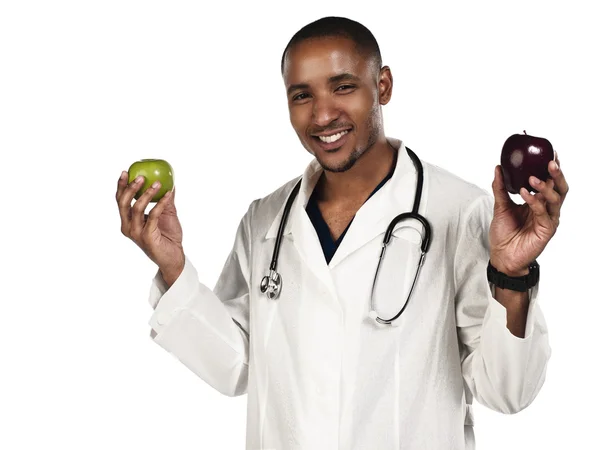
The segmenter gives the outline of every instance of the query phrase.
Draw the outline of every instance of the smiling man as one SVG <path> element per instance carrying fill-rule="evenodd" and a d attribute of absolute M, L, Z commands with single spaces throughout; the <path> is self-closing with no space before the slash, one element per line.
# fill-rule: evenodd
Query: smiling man
<path fill-rule="evenodd" d="M 289 106 L 291 124 L 304 148 L 315 157 L 302 174 L 263 198 L 255 200 L 241 219 L 230 255 L 213 291 L 200 282 L 197 272 L 181 244 L 182 234 L 173 195 L 162 198 L 146 218 L 143 214 L 156 188 L 149 188 L 131 208 L 131 200 L 141 185 L 119 180 L 117 195 L 123 230 L 158 266 L 150 294 L 152 339 L 213 387 L 229 397 L 248 393 L 247 449 L 333 449 L 474 450 L 472 399 L 498 412 L 515 413 L 530 405 L 542 387 L 550 354 L 547 329 L 538 299 L 538 257 L 556 231 L 568 185 L 558 164 L 549 163 L 550 179 L 536 183 L 537 195 L 522 191 L 523 205 L 510 200 L 497 165 L 492 184 L 494 195 L 420 159 L 400 140 L 385 136 L 381 107 L 391 101 L 393 80 L 390 68 L 382 65 L 377 41 L 363 25 L 345 18 L 327 17 L 307 25 L 293 37 L 283 53 L 281 69 Z"/>
<path fill-rule="evenodd" d="M 336 34 L 327 26 L 338 21 L 334 19 L 325 19 L 301 31 L 290 41 L 282 56 L 282 73 L 287 90 L 291 123 L 304 147 L 315 157 L 324 172 L 314 191 L 308 206 L 310 216 L 318 230 L 323 232 L 320 236 L 322 243 L 333 240 L 326 249 L 326 256 L 333 256 L 331 245 L 335 245 L 360 207 L 392 168 L 396 152 L 384 134 L 381 105 L 385 105 L 392 96 L 392 76 L 388 67 L 381 68 L 381 58 L 377 44 L 368 31 L 357 24 L 348 21 L 345 27 L 350 27 L 358 39 L 351 39 L 349 35 Z"/>
<path fill-rule="evenodd" d="M 392 94 L 392 76 L 388 67 L 381 68 L 381 59 L 375 43 L 370 47 L 360 48 L 353 40 L 339 36 L 305 37 L 301 34 L 291 41 L 282 58 L 282 73 L 287 90 L 291 122 L 303 145 L 315 156 L 319 163 L 328 173 L 343 173 L 354 167 L 358 160 L 363 167 L 369 159 L 373 168 L 381 166 L 380 158 L 384 152 L 388 159 L 388 167 L 391 163 L 393 151 L 387 141 L 383 130 L 381 105 L 387 104 Z M 374 147 L 376 151 L 365 154 Z M 365 172 L 366 166 L 360 171 Z"/>

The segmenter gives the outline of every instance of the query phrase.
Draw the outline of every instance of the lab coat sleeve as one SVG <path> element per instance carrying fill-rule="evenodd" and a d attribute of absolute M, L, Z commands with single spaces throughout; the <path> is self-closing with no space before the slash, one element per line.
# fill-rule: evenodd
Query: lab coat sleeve
<path fill-rule="evenodd" d="M 228 256 L 214 290 L 210 289 L 199 281 L 198 273 L 186 254 L 183 272 L 168 290 L 158 270 L 151 284 L 149 302 L 154 309 L 149 322 L 151 329 L 150 336 L 158 344 L 211 386 L 227 396 L 243 395 L 247 390 L 249 334 L 250 222 L 252 205 L 238 226 L 233 248 Z"/>
<path fill-rule="evenodd" d="M 516 413 L 529 405 L 536 397 L 544 383 L 547 365 L 551 353 L 546 322 L 539 306 L 539 284 L 529 291 L 530 301 L 524 338 L 517 337 L 510 332 L 506 325 L 506 309 L 493 297 L 494 286 L 487 281 L 487 266 L 489 259 L 489 228 L 493 213 L 494 197 L 487 195 L 477 199 L 470 208 L 462 225 L 455 255 L 456 318 L 459 338 L 461 343 L 461 359 L 464 382 L 478 402 L 496 411 L 508 414 Z"/>

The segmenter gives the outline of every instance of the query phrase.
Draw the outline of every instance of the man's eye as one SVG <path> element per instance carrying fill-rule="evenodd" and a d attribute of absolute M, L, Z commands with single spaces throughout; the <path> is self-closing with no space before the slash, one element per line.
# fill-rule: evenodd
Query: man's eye
<path fill-rule="evenodd" d="M 341 85 L 335 90 L 340 91 L 342 91 L 352 89 L 355 87 L 352 85 Z"/>
<path fill-rule="evenodd" d="M 296 95 L 292 98 L 293 101 L 302 100 L 308 97 L 308 94 L 304 93 L 300 93 Z"/>

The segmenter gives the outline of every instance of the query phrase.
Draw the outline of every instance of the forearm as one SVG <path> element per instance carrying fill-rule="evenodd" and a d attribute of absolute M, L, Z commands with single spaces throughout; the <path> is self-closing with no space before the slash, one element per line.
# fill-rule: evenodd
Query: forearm
<path fill-rule="evenodd" d="M 525 337 L 517 337 L 510 328 L 510 319 L 500 301 L 491 299 L 483 321 L 480 333 L 475 332 L 472 336 L 478 336 L 477 345 L 464 361 L 462 367 L 465 380 L 478 401 L 496 411 L 511 414 L 523 410 L 534 400 L 544 383 L 547 363 L 551 353 L 549 346 L 547 328 L 539 307 L 532 308 L 537 296 L 534 288 L 531 293 L 528 322 L 529 328 Z M 508 317 L 508 321 L 503 320 Z"/>
<path fill-rule="evenodd" d="M 506 326 L 513 335 L 524 339 L 528 312 L 529 308 L 529 296 L 528 292 L 521 292 L 495 287 L 494 298 L 507 309 L 507 321 Z"/>
<path fill-rule="evenodd" d="M 506 308 L 507 314 L 507 321 L 506 326 L 513 335 L 524 339 L 530 299 L 528 292 L 521 292 L 508 289 L 503 289 L 495 286 L 494 291 L 494 297 L 500 304 Z M 527 275 L 528 269 L 517 271 L 511 271 L 493 262 L 491 263 L 500 271 L 509 276 L 516 277 Z"/>
<path fill-rule="evenodd" d="M 226 267 L 221 277 L 229 281 L 227 287 L 231 286 L 231 292 L 222 289 L 214 291 L 199 281 L 198 274 L 191 262 L 187 262 L 184 269 L 173 284 L 166 291 L 164 287 L 152 289 L 151 295 L 160 295 L 158 301 L 150 300 L 156 305 L 149 322 L 152 329 L 151 336 L 154 342 L 165 349 L 201 378 L 220 392 L 231 396 L 241 394 L 245 389 L 249 356 L 248 315 L 248 294 L 246 288 L 236 283 L 240 278 L 235 272 L 235 267 Z M 157 276 L 154 285 L 163 284 Z M 168 279 L 176 276 L 165 271 Z"/>
<path fill-rule="evenodd" d="M 471 389 L 478 401 L 496 410 L 508 413 L 514 413 L 523 409 L 533 401 L 542 386 L 550 351 L 548 343 L 547 328 L 537 302 L 537 286 L 526 292 L 519 292 L 501 288 L 486 283 L 481 285 L 481 297 L 486 289 L 488 306 L 483 317 L 481 332 L 471 334 L 478 337 L 477 346 L 463 364 L 463 371 Z M 469 342 L 468 336 L 460 339 Z"/>

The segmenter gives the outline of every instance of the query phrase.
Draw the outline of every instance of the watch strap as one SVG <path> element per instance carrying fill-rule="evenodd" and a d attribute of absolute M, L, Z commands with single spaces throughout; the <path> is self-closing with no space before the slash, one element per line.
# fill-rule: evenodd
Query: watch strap
<path fill-rule="evenodd" d="M 520 292 L 525 292 L 536 285 L 539 280 L 539 264 L 535 260 L 529 264 L 529 273 L 526 275 L 518 277 L 511 277 L 497 270 L 491 263 L 491 261 L 488 262 L 487 273 L 488 281 L 502 289 L 507 289 Z"/>

